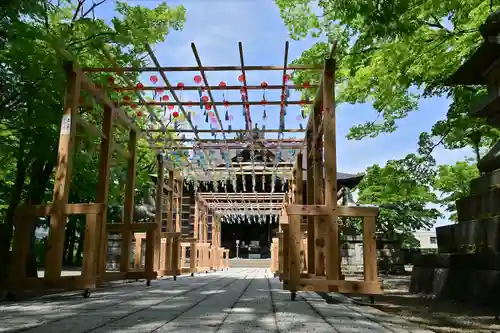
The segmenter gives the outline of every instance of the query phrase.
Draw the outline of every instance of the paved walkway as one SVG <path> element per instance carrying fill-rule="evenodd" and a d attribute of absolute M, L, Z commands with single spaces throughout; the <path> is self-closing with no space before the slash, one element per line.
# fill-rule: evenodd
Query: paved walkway
<path fill-rule="evenodd" d="M 331 295 L 336 301 L 329 305 L 316 293 L 300 292 L 295 302 L 290 301 L 289 293 L 282 290 L 279 280 L 271 277 L 264 268 L 234 268 L 223 272 L 203 274 L 194 277 L 184 276 L 174 281 L 170 279 L 153 281 L 151 287 L 146 287 L 144 282 L 122 284 L 111 288 L 95 291 L 88 300 L 73 294 L 52 295 L 25 302 L 0 304 L 0 332 L 73 333 L 91 332 L 96 333 L 168 332 L 199 333 L 215 332 L 224 333 L 266 333 L 270 332 L 297 333 L 313 332 L 318 333 L 362 333 L 366 332 L 379 333 L 430 333 L 409 325 L 370 307 L 354 305 L 339 295 Z"/>

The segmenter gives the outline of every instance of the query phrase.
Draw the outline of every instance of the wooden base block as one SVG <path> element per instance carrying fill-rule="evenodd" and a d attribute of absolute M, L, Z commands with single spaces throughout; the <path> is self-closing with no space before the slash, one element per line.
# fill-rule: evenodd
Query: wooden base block
<path fill-rule="evenodd" d="M 338 280 L 328 280 L 318 277 L 314 278 L 300 278 L 300 285 L 293 291 L 303 291 L 326 292 L 335 292 L 347 294 L 353 294 L 376 295 L 383 294 L 383 291 L 381 283 L 377 281 L 360 281 Z M 284 282 L 283 288 L 287 290 L 293 290 L 292 287 L 288 280 L 283 280 Z"/>

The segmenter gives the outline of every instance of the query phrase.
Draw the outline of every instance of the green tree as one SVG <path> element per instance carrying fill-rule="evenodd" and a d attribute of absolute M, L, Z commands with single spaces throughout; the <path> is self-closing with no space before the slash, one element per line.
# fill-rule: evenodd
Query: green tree
<path fill-rule="evenodd" d="M 400 0 L 324 0 L 318 1 L 296 0 L 274 0 L 293 39 L 300 39 L 310 35 L 314 37 L 325 36 L 330 40 L 338 40 L 337 64 L 338 102 L 357 103 L 370 102 L 378 113 L 377 119 L 352 127 L 348 137 L 352 139 L 374 137 L 383 132 L 392 132 L 396 130 L 398 120 L 417 110 L 419 99 L 437 96 L 449 96 L 452 101 L 447 117 L 435 124 L 430 133 L 423 133 L 421 140 L 423 151 L 443 143 L 449 149 L 470 147 L 478 153 L 481 147 L 490 147 L 499 137 L 497 132 L 480 120 L 472 119 L 465 114 L 485 91 L 476 88 L 468 89 L 447 87 L 444 82 L 459 66 L 463 60 L 471 55 L 482 41 L 478 29 L 490 12 L 490 0 L 446 0 L 442 1 Z M 294 63 L 322 63 L 330 45 L 321 41 L 302 54 Z M 307 80 L 311 83 L 318 82 L 318 73 L 297 73 L 293 79 L 299 84 Z"/>
<path fill-rule="evenodd" d="M 0 160 L 10 167 L 0 172 L 0 206 L 5 207 L 1 226 L 0 263 L 5 264 L 12 234 L 14 210 L 23 201 L 32 204 L 42 203 L 51 199 L 51 195 L 62 106 L 66 84 L 66 78 L 60 61 L 49 41 L 56 37 L 78 60 L 81 66 L 92 66 L 105 67 L 111 65 L 99 49 L 106 44 L 119 65 L 144 65 L 144 43 L 152 44 L 163 41 L 170 30 L 180 30 L 185 20 L 185 10 L 182 6 L 170 7 L 163 3 L 152 9 L 116 1 L 116 11 L 120 16 L 113 18 L 111 25 L 93 15 L 95 8 L 105 2 L 75 1 L 65 0 L 55 3 L 48 0 L 32 1 L 11 1 L 0 9 L 0 70 L 4 74 L 0 78 Z M 86 138 L 79 142 L 74 166 L 73 184 L 79 184 L 71 189 L 70 202 L 94 201 L 95 197 L 99 138 Z M 126 166 L 119 157 L 111 172 L 110 203 L 122 201 L 124 171 Z M 155 153 L 139 147 L 138 185 L 149 180 L 148 174 L 155 162 Z M 89 122 L 100 123 L 101 108 L 97 107 L 83 115 Z M 128 134 L 119 130 L 115 140 L 126 145 Z M 106 74 L 91 76 L 94 82 L 105 81 Z M 131 73 L 126 76 L 135 83 L 138 78 L 137 74 Z M 128 109 L 129 115 L 135 118 L 136 110 Z M 143 124 L 143 120 L 137 119 L 139 125 Z"/>
<path fill-rule="evenodd" d="M 412 235 L 415 230 L 430 229 L 441 215 L 437 209 L 428 207 L 428 203 L 438 203 L 437 197 L 431 186 L 435 175 L 433 161 L 424 158 L 410 153 L 404 159 L 388 161 L 384 167 L 375 164 L 367 168 L 365 176 L 359 186 L 359 195 L 358 202 L 363 203 L 395 207 L 391 209 L 382 209 L 377 221 L 377 231 L 382 232 L 388 238 L 398 238 L 402 240 L 404 245 L 410 246 L 414 239 Z"/>
<path fill-rule="evenodd" d="M 434 188 L 438 191 L 442 193 L 439 203 L 445 208 L 447 212 L 451 213 L 450 220 L 457 222 L 456 206 L 455 204 L 457 200 L 464 198 L 470 194 L 470 189 L 469 184 L 471 180 L 479 177 L 479 173 L 475 164 L 467 161 L 458 162 L 454 165 L 440 165 L 434 183 Z"/>

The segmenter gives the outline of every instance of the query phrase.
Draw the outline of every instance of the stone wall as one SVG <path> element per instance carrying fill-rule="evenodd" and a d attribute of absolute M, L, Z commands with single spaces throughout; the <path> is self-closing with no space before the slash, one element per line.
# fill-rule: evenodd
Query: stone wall
<path fill-rule="evenodd" d="M 500 305 L 500 265 L 500 255 L 496 254 L 457 254 L 419 255 L 415 256 L 410 287 L 410 292 L 417 293 L 429 294 L 439 298 L 451 299 L 485 305 Z"/>
<path fill-rule="evenodd" d="M 481 252 L 496 253 L 500 253 L 500 216 L 474 220 L 436 228 L 436 233 L 438 244 L 438 249 L 439 253 L 477 253 Z"/>
<path fill-rule="evenodd" d="M 392 242 L 386 242 L 382 240 L 377 240 L 377 259 L 379 271 L 383 273 L 394 274 L 400 274 L 404 273 L 404 253 Z M 362 236 L 347 236 L 343 244 L 341 252 L 342 258 L 342 271 L 346 273 L 354 273 L 363 272 L 363 251 Z"/>

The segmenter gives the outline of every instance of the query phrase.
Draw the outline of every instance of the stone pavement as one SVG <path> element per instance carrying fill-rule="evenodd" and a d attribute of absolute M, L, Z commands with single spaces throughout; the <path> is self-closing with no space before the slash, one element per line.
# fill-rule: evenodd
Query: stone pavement
<path fill-rule="evenodd" d="M 70 293 L 46 296 L 23 302 L 0 304 L 0 332 L 73 333 L 93 332 L 98 333 L 167 332 L 200 333 L 210 332 L 229 333 L 265 333 L 269 332 L 298 333 L 310 332 L 321 333 L 361 333 L 365 332 L 384 333 L 433 333 L 418 328 L 370 307 L 356 305 L 343 296 L 335 294 L 329 295 L 335 301 L 326 303 L 324 299 L 315 293 L 301 291 L 293 303 L 288 292 L 282 290 L 279 280 L 270 276 L 265 268 L 233 268 L 222 272 L 213 272 L 192 277 L 183 276 L 174 281 L 170 279 L 152 281 L 152 285 L 148 288 L 144 282 L 129 283 L 95 291 L 89 299 Z"/>

